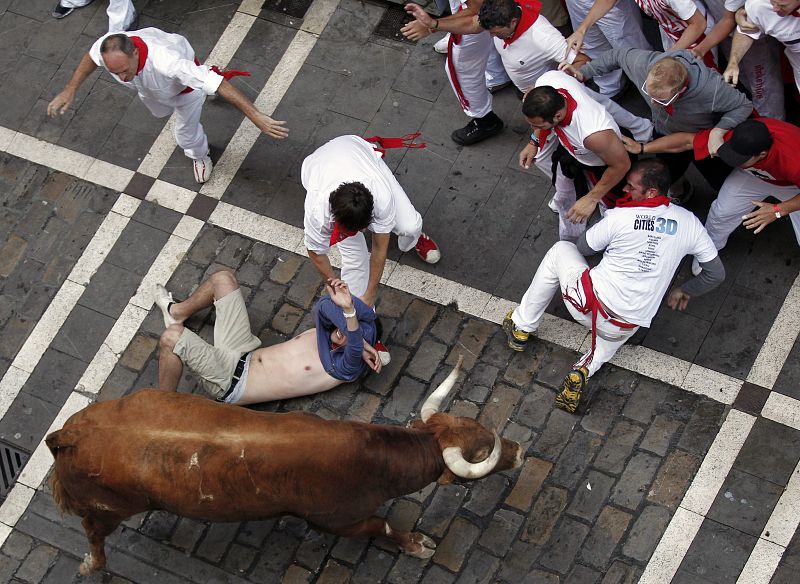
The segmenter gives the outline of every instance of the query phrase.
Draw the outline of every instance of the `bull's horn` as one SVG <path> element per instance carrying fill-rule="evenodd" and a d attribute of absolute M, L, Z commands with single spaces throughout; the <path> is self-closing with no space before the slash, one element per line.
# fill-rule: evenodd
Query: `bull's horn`
<path fill-rule="evenodd" d="M 457 379 L 463 360 L 463 355 L 459 355 L 457 364 L 448 376 L 431 394 L 424 403 L 421 409 L 421 420 L 426 423 L 430 416 L 439 411 L 442 402 L 452 389 Z"/>
<path fill-rule="evenodd" d="M 489 456 L 483 461 L 478 463 L 470 463 L 464 458 L 460 447 L 448 447 L 443 450 L 443 458 L 446 465 L 453 474 L 459 477 L 467 479 L 476 479 L 481 478 L 489 474 L 497 464 L 500 458 L 502 448 L 498 434 L 494 432 L 495 441 L 493 449 Z"/>

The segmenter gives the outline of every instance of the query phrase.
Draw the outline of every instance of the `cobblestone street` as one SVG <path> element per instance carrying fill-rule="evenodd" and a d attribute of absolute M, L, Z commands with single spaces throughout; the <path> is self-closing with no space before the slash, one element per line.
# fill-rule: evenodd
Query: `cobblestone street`
<path fill-rule="evenodd" d="M 800 256 L 789 221 L 777 222 L 758 237 L 739 228 L 722 254 L 728 276 L 721 288 L 691 302 L 686 313 L 663 310 L 590 381 L 600 388 L 585 416 L 554 409 L 553 399 L 573 361 L 591 344 L 588 331 L 572 322 L 559 298 L 554 300 L 537 338 L 520 354 L 508 348 L 501 318 L 519 301 L 544 253 L 557 238 L 557 218 L 547 208 L 552 186 L 537 170 L 520 171 L 516 155 L 528 137 L 513 89 L 495 95 L 495 109 L 508 125 L 501 135 L 475 147 L 457 148 L 448 135 L 465 122 L 444 76 L 444 59 L 431 50 L 434 36 L 414 45 L 375 35 L 389 4 L 346 0 L 315 0 L 303 19 L 276 12 L 260 1 L 137 0 L 141 24 L 185 34 L 201 59 L 254 74 L 235 82 L 261 109 L 288 124 L 292 134 L 284 142 L 262 137 L 240 112 L 216 99 L 202 113 L 216 166 L 211 182 L 198 186 L 166 120 L 153 118 L 138 99 L 104 74 L 93 74 L 64 118 L 47 119 L 45 109 L 95 38 L 106 30 L 105 2 L 96 2 L 61 21 L 50 18 L 51 0 L 0 0 L 0 67 L 6 76 L 0 94 L 0 449 L 11 467 L 0 509 L 0 581 L 21 584 L 107 583 L 466 584 L 701 584 L 800 583 L 800 342 Z M 239 523 L 207 523 L 156 511 L 132 517 L 107 539 L 108 569 L 83 578 L 77 568 L 89 547 L 79 518 L 58 512 L 47 482 L 53 459 L 42 439 L 88 403 L 114 399 L 158 384 L 158 342 L 165 325 L 151 295 L 158 282 L 182 300 L 213 272 L 232 270 L 241 284 L 254 334 L 269 346 L 314 326 L 311 310 L 323 286 L 303 247 L 300 163 L 314 149 L 339 134 L 399 136 L 418 131 L 427 148 L 389 151 L 386 159 L 442 248 L 442 263 L 432 267 L 392 245 L 376 307 L 393 360 L 382 372 L 320 394 L 252 406 L 268 412 L 308 411 L 325 418 L 404 426 L 418 416 L 423 400 L 464 355 L 462 373 L 442 409 L 471 418 L 524 446 L 524 466 L 471 482 L 437 485 L 386 502 L 380 512 L 394 528 L 422 532 L 437 541 L 436 554 L 424 561 L 401 553 L 391 541 L 333 537 L 291 516 Z M 210 342 L 216 314 L 209 308 L 186 321 L 188 327 Z M 712 198 L 700 194 L 689 207 L 704 217 Z M 185 372 L 178 390 L 201 393 L 195 377 Z M 676 280 L 690 276 L 685 261 Z"/>

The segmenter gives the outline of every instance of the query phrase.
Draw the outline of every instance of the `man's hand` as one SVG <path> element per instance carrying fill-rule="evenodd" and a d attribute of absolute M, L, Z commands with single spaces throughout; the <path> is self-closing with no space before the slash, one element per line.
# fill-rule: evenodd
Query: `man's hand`
<path fill-rule="evenodd" d="M 365 341 L 364 341 L 362 353 L 362 360 L 376 373 L 380 373 L 382 366 L 378 353 L 374 348 Z"/>
<path fill-rule="evenodd" d="M 434 27 L 435 21 L 428 13 L 424 11 L 420 5 L 413 3 L 405 4 L 405 11 L 416 19 L 408 23 L 401 28 L 401 33 L 410 40 L 417 41 L 430 35 L 431 33 L 430 29 Z"/>
<path fill-rule="evenodd" d="M 720 128 L 714 128 L 709 132 L 708 143 L 708 148 L 709 152 L 712 157 L 716 156 L 719 148 L 724 142 L 724 136 L 727 130 Z"/>
<path fill-rule="evenodd" d="M 265 134 L 276 139 L 283 139 L 287 137 L 289 133 L 288 128 L 284 127 L 286 123 L 285 121 L 277 121 L 259 111 L 259 115 L 253 120 L 254 124 Z"/>
<path fill-rule="evenodd" d="M 758 234 L 768 225 L 777 219 L 772 204 L 761 201 L 751 201 L 752 204 L 758 208 L 754 211 L 743 215 L 743 225 L 748 229 L 755 229 L 754 234 Z"/>
<path fill-rule="evenodd" d="M 564 72 L 581 82 L 585 81 L 585 77 L 578 68 L 568 62 L 564 61 L 559 64 L 558 67 L 559 70 Z"/>
<path fill-rule="evenodd" d="M 538 151 L 538 147 L 534 144 L 529 143 L 519 154 L 519 165 L 524 169 L 529 169 L 534 162 L 536 155 Z"/>
<path fill-rule="evenodd" d="M 729 62 L 726 68 L 723 73 L 723 79 L 728 83 L 734 86 L 736 86 L 738 83 L 740 71 L 738 64 L 734 62 Z"/>
<path fill-rule="evenodd" d="M 691 297 L 683 291 L 680 287 L 677 287 L 670 291 L 667 300 L 667 304 L 671 309 L 681 311 L 685 310 Z"/>
<path fill-rule="evenodd" d="M 55 117 L 58 115 L 63 115 L 74 100 L 75 92 L 70 89 L 63 89 L 48 105 L 47 112 L 50 117 Z"/>
<path fill-rule="evenodd" d="M 574 51 L 575 54 L 578 54 L 582 48 L 585 34 L 579 29 L 574 32 L 566 39 L 567 45 L 567 50 L 565 55 L 565 59 L 569 58 L 570 51 Z"/>
<path fill-rule="evenodd" d="M 596 200 L 587 194 L 576 201 L 576 203 L 567 211 L 567 218 L 573 223 L 585 223 L 594 211 L 598 204 Z"/>
<path fill-rule="evenodd" d="M 352 297 L 347 284 L 342 280 L 335 278 L 331 278 L 325 282 L 326 289 L 332 301 L 338 306 L 349 311 L 353 308 L 353 304 Z"/>
<path fill-rule="evenodd" d="M 745 8 L 740 8 L 735 14 L 735 20 L 737 25 L 740 29 L 742 33 L 749 34 L 754 34 L 760 31 L 759 27 L 755 24 L 748 20 L 747 14 Z"/>
<path fill-rule="evenodd" d="M 641 152 L 642 144 L 630 137 L 622 135 L 622 139 L 623 143 L 627 152 L 631 154 L 639 155 Z"/>

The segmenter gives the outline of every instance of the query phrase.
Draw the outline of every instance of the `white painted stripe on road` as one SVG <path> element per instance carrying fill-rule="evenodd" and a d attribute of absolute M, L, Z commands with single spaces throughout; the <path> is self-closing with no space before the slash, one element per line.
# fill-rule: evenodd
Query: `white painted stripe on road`
<path fill-rule="evenodd" d="M 220 201 L 210 217 L 209 223 L 239 234 L 280 248 L 289 251 L 293 251 L 303 244 L 303 233 L 301 229 L 253 212 Z"/>
<path fill-rule="evenodd" d="M 86 173 L 82 178 L 87 181 L 112 189 L 118 192 L 123 191 L 134 175 L 134 171 L 120 167 L 110 163 L 95 158 L 89 167 Z"/>
<path fill-rule="evenodd" d="M 169 183 L 160 180 L 156 180 L 145 197 L 146 201 L 160 205 L 183 214 L 188 210 L 196 195 L 194 191 Z"/>
<path fill-rule="evenodd" d="M 738 410 L 730 410 L 705 457 L 691 484 L 648 563 L 639 584 L 662 584 L 670 582 L 676 573 L 733 464 L 755 421 L 755 417 Z"/>
<path fill-rule="evenodd" d="M 318 36 L 299 29 L 289 46 L 267 81 L 254 103 L 257 108 L 268 116 L 272 115 L 316 43 Z M 217 199 L 221 198 L 258 138 L 262 133 L 249 119 L 245 118 L 230 141 L 227 148 L 217 163 L 209 181 L 199 190 L 201 194 Z M 324 27 L 323 17 L 329 19 L 332 12 L 319 10 L 318 26 Z"/>
<path fill-rule="evenodd" d="M 672 580 L 702 524 L 704 517 L 679 506 L 670 522 L 639 580 L 639 584 L 667 584 Z"/>
<path fill-rule="evenodd" d="M 7 152 L 10 145 L 17 132 L 4 127 L 0 126 L 0 150 L 6 152 Z"/>
<path fill-rule="evenodd" d="M 80 178 L 85 177 L 95 160 L 91 157 L 45 141 L 17 132 L 5 149 L 8 153 L 55 170 Z"/>
<path fill-rule="evenodd" d="M 32 488 L 26 485 L 20 483 L 16 483 L 13 488 L 9 491 L 0 509 L 0 523 L 13 527 L 26 510 L 36 491 Z M 0 541 L 0 546 L 5 542 Z"/>
<path fill-rule="evenodd" d="M 798 275 L 789 291 L 785 300 L 767 336 L 747 377 L 747 381 L 767 388 L 772 389 L 794 345 L 800 330 L 800 275 Z"/>
<path fill-rule="evenodd" d="M 778 502 L 762 532 L 760 537 L 780 546 L 787 547 L 800 524 L 800 463 L 797 464 Z"/>
<path fill-rule="evenodd" d="M 800 430 L 800 401 L 793 398 L 773 391 L 770 394 L 762 410 L 761 415 L 766 418 L 798 430 Z"/>
<path fill-rule="evenodd" d="M 730 405 L 734 402 L 743 384 L 741 380 L 726 375 L 701 366 L 696 364 L 692 364 L 687 375 L 682 384 L 681 387 L 691 392 L 706 396 L 719 402 Z"/>
<path fill-rule="evenodd" d="M 610 362 L 615 365 L 619 366 L 667 383 L 682 387 L 691 367 L 691 363 L 675 357 L 661 353 L 640 345 L 623 345 Z M 590 336 L 582 348 L 583 352 L 588 351 L 590 347 Z"/>
<path fill-rule="evenodd" d="M 769 584 L 785 550 L 785 547 L 773 543 L 763 539 L 758 539 L 737 581 L 737 584 Z"/>
<path fill-rule="evenodd" d="M 681 503 L 681 507 L 699 514 L 705 516 L 713 503 L 739 452 L 757 418 L 742 411 L 731 409 L 704 459 Z"/>
<path fill-rule="evenodd" d="M 471 315 L 476 316 L 483 314 L 491 296 L 490 294 L 415 268 L 411 266 L 401 264 L 396 267 L 387 281 L 388 286 L 413 294 L 422 298 L 442 305 L 457 304 L 459 310 Z"/>
<path fill-rule="evenodd" d="M 323 31 L 339 4 L 339 0 L 315 0 L 309 8 L 303 19 L 301 30 L 316 35 L 320 35 Z"/>

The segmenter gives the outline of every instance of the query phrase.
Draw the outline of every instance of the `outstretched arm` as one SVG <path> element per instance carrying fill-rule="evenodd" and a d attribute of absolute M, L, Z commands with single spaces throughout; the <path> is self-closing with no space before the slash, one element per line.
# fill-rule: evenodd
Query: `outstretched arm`
<path fill-rule="evenodd" d="M 454 15 L 437 19 L 428 14 L 419 4 L 411 3 L 405 5 L 405 11 L 416 18 L 401 28 L 401 33 L 410 40 L 416 41 L 428 36 L 433 29 L 459 34 L 476 34 L 484 31 L 478 21 L 477 15 L 483 0 L 473 0 L 468 3 L 468 8 Z"/>
<path fill-rule="evenodd" d="M 751 47 L 754 41 L 751 37 L 740 32 L 736 31 L 733 39 L 730 56 L 728 60 L 728 64 L 723 74 L 724 80 L 734 86 L 738 83 L 739 77 L 739 63 L 743 57 Z"/>
<path fill-rule="evenodd" d="M 581 50 L 584 38 L 589 29 L 599 20 L 609 12 L 616 4 L 617 0 L 595 0 L 594 4 L 584 20 L 580 24 L 573 34 L 566 39 L 568 46 L 566 58 L 570 51 L 577 53 Z"/>
<path fill-rule="evenodd" d="M 227 80 L 223 80 L 217 90 L 217 94 L 242 112 L 265 134 L 277 139 L 282 139 L 288 137 L 288 129 L 284 127 L 286 121 L 277 121 L 259 111 L 251 101 L 240 91 Z"/>
<path fill-rule="evenodd" d="M 74 100 L 75 95 L 77 90 L 93 71 L 98 67 L 92 59 L 88 51 L 83 57 L 66 86 L 48 105 L 47 113 L 51 117 L 58 115 L 64 114 Z"/>
<path fill-rule="evenodd" d="M 722 17 L 714 26 L 705 38 L 695 47 L 691 51 L 696 57 L 701 59 L 705 54 L 731 35 L 736 25 L 734 18 L 734 13 L 728 10 L 724 10 Z"/>
<path fill-rule="evenodd" d="M 668 51 L 674 51 L 682 49 L 687 49 L 695 43 L 703 34 L 705 30 L 707 22 L 705 17 L 698 9 L 693 14 L 687 21 L 687 27 L 683 32 L 678 40 Z"/>

